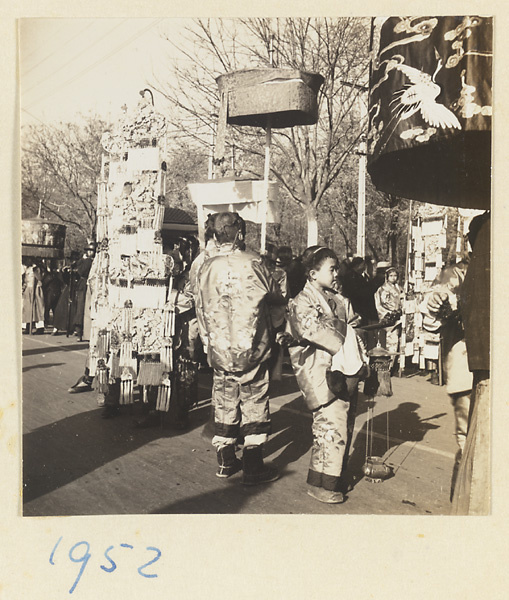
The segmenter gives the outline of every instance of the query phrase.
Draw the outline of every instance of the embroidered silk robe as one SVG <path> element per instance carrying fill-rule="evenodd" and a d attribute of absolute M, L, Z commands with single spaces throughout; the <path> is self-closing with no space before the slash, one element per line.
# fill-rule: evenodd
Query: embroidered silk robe
<path fill-rule="evenodd" d="M 218 255 L 205 261 L 199 272 L 196 308 L 201 336 L 207 351 L 209 363 L 212 367 L 223 371 L 239 373 L 249 371 L 269 358 L 273 336 L 273 329 L 271 324 L 270 305 L 280 305 L 285 302 L 278 289 L 276 283 L 257 255 L 237 249 L 232 249 L 230 245 L 222 245 Z"/>
<path fill-rule="evenodd" d="M 345 307 L 339 296 L 332 293 L 323 293 L 307 282 L 303 290 L 293 299 L 289 301 L 288 320 L 290 333 L 299 345 L 289 347 L 291 363 L 308 408 L 312 410 L 329 403 L 335 398 L 334 394 L 329 390 L 326 379 L 326 371 L 330 369 L 333 355 L 340 350 L 345 339 L 347 318 Z"/>

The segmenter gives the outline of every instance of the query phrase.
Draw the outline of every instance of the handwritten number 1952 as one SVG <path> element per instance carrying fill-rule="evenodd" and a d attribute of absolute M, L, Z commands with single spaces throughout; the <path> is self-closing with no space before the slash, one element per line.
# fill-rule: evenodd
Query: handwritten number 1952
<path fill-rule="evenodd" d="M 90 546 L 88 542 L 84 541 L 76 543 L 70 550 L 69 553 L 69 557 L 71 561 L 78 563 L 82 562 L 79 572 L 73 585 L 69 591 L 70 595 L 73 592 L 80 579 L 89 560 L 91 556 L 90 552 Z M 76 558 L 73 554 L 74 550 L 83 545 L 87 548 L 86 549 L 82 556 Z"/>
<path fill-rule="evenodd" d="M 144 570 L 144 569 L 155 562 L 159 559 L 161 555 L 161 551 L 157 548 L 153 547 L 147 547 L 146 550 L 152 551 L 156 552 L 156 556 L 151 560 L 138 568 L 138 573 L 144 577 L 148 578 L 152 578 L 157 577 L 157 574 L 148 574 L 142 571 Z"/>
<path fill-rule="evenodd" d="M 80 541 L 72 546 L 68 554 L 70 561 L 81 564 L 80 568 L 74 583 L 68 592 L 72 594 L 80 580 L 91 556 L 90 549 L 90 544 L 86 541 Z M 162 553 L 158 548 L 149 546 L 145 549 L 151 552 L 155 552 L 155 556 L 149 561 L 140 566 L 137 570 L 140 575 L 145 578 L 155 578 L 159 576 L 155 573 L 145 573 L 145 569 L 160 559 Z M 100 565 L 100 568 L 107 573 L 111 573 L 116 570 L 117 565 L 110 554 L 115 546 L 109 546 L 104 553 L 104 557 L 109 561 L 109 566 Z M 50 555 L 49 561 L 51 565 L 55 565 L 54 558 L 58 547 L 62 540 L 62 535 L 56 543 Z M 121 548 L 134 549 L 133 545 L 127 544 L 120 544 Z"/>

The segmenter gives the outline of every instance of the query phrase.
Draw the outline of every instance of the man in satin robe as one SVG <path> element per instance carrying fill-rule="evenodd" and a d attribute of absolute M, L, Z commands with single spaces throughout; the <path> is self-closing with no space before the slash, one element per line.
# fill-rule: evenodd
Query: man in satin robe
<path fill-rule="evenodd" d="M 268 394 L 269 380 L 268 361 L 274 336 L 271 321 L 270 306 L 280 306 L 285 303 L 272 276 L 258 255 L 242 250 L 246 224 L 237 213 L 223 212 L 216 215 L 214 223 L 214 236 L 219 246 L 217 255 L 205 261 L 199 272 L 197 285 L 196 308 L 200 333 L 210 364 L 214 371 L 212 391 L 215 421 L 215 435 L 212 442 L 216 449 L 219 466 L 216 476 L 226 478 L 243 468 L 243 484 L 248 485 L 270 482 L 278 478 L 278 470 L 263 463 L 262 447 L 270 432 L 269 399 Z M 236 457 L 235 450 L 239 434 L 244 438 L 242 462 Z"/>

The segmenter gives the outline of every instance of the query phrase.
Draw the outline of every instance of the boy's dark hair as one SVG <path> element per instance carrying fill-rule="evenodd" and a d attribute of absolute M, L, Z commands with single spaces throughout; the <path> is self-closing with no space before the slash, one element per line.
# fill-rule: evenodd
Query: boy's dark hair
<path fill-rule="evenodd" d="M 322 246 L 317 245 L 313 245 L 315 246 L 308 247 L 302 254 L 301 258 L 302 264 L 305 264 L 307 259 L 314 253 L 318 250 L 322 248 Z"/>
<path fill-rule="evenodd" d="M 216 214 L 214 222 L 214 233 L 217 239 L 220 244 L 228 243 L 232 243 L 240 238 L 243 239 L 245 232 L 245 223 L 238 213 L 234 212 L 223 212 Z"/>
<path fill-rule="evenodd" d="M 312 270 L 318 270 L 326 259 L 331 258 L 338 261 L 337 256 L 334 251 L 327 247 L 313 246 L 305 250 L 302 256 L 302 261 L 305 268 L 306 275 L 308 276 Z"/>
<path fill-rule="evenodd" d="M 399 279 L 399 273 L 398 271 L 395 267 L 391 266 L 389 267 L 388 267 L 385 273 L 385 277 L 387 281 L 390 273 L 395 272 Z"/>

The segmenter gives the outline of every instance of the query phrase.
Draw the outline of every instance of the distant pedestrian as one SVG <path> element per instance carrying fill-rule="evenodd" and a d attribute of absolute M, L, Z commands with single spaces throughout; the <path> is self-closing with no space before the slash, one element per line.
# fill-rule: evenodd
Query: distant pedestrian
<path fill-rule="evenodd" d="M 64 283 L 60 273 L 53 258 L 43 273 L 42 284 L 45 306 L 45 323 L 48 327 L 52 321 Z"/>
<path fill-rule="evenodd" d="M 195 299 L 198 293 L 198 278 L 200 269 L 206 260 L 214 256 L 218 253 L 219 248 L 214 236 L 214 226 L 216 214 L 209 214 L 205 223 L 204 230 L 204 237 L 205 245 L 201 252 L 195 257 L 191 265 L 189 274 L 190 290 Z"/>
<path fill-rule="evenodd" d="M 24 271 L 22 275 L 22 328 L 24 332 L 39 333 L 44 333 L 45 304 L 42 283 L 43 274 L 39 263 L 35 260 L 27 259 Z"/>
<path fill-rule="evenodd" d="M 401 332 L 402 301 L 403 295 L 403 291 L 398 282 L 399 276 L 397 270 L 393 267 L 389 267 L 386 271 L 385 277 L 386 281 L 375 293 L 375 303 L 378 315 L 380 321 L 386 329 L 386 350 L 395 353 L 399 352 L 399 344 Z M 392 364 L 395 364 L 395 357 L 393 357 Z"/>
<path fill-rule="evenodd" d="M 371 281 L 371 290 L 374 295 L 378 289 L 385 283 L 385 274 L 387 270 L 391 265 L 388 261 L 379 261 L 376 266 L 375 274 Z"/>
<path fill-rule="evenodd" d="M 87 282 L 95 252 L 95 243 L 90 243 L 85 249 L 82 258 L 78 260 L 75 267 L 76 277 L 75 295 L 73 300 L 75 301 L 74 319 L 72 324 L 75 333 L 81 341 L 83 337 L 84 327 L 84 321 L 86 305 L 87 286 Z"/>
<path fill-rule="evenodd" d="M 286 269 L 287 275 L 288 297 L 293 298 L 304 288 L 306 281 L 305 269 L 302 262 L 302 258 L 300 256 L 292 259 Z"/>

